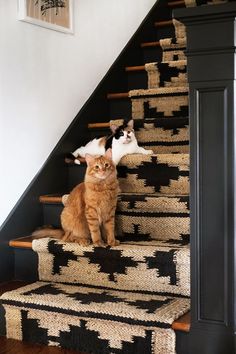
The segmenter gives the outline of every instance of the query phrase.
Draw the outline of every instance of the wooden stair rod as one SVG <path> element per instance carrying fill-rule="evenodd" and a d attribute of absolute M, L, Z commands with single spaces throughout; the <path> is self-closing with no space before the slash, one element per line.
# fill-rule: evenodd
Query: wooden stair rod
<path fill-rule="evenodd" d="M 107 95 L 107 99 L 115 99 L 128 98 L 129 96 L 128 92 L 123 92 L 125 93 L 108 93 Z"/>
<path fill-rule="evenodd" d="M 154 24 L 154 26 L 158 28 L 160 27 L 164 27 L 173 25 L 173 21 L 171 20 L 167 20 L 163 21 L 156 21 Z"/>
<path fill-rule="evenodd" d="M 125 67 L 125 71 L 128 72 L 134 72 L 141 71 L 145 70 L 145 65 L 140 65 L 142 66 L 129 66 Z"/>
<path fill-rule="evenodd" d="M 160 47 L 160 43 L 159 41 L 156 41 L 152 42 L 144 42 L 140 44 L 141 48 L 156 47 Z"/>
<path fill-rule="evenodd" d="M 110 126 L 110 122 L 98 122 L 96 123 L 88 123 L 88 129 L 105 128 L 109 128 Z"/>
<path fill-rule="evenodd" d="M 183 0 L 178 0 L 176 1 L 171 1 L 167 3 L 168 7 L 174 8 L 179 7 L 185 7 L 185 1 Z"/>

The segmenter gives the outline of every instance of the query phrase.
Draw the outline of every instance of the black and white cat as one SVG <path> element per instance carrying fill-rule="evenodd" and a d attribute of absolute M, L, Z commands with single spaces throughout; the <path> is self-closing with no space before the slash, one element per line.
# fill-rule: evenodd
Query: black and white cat
<path fill-rule="evenodd" d="M 131 120 L 121 126 L 111 125 L 112 134 L 107 137 L 96 138 L 90 141 L 84 146 L 82 146 L 77 149 L 67 157 L 67 161 L 72 161 L 77 164 L 80 164 L 80 157 L 84 158 L 85 154 L 98 155 L 104 155 L 106 150 L 111 147 L 112 149 L 112 158 L 113 162 L 117 165 L 122 157 L 128 154 L 136 154 L 134 153 L 143 154 L 151 154 L 154 152 L 151 150 L 147 150 L 143 148 L 138 146 L 138 143 L 134 133 L 134 122 L 135 121 Z"/>

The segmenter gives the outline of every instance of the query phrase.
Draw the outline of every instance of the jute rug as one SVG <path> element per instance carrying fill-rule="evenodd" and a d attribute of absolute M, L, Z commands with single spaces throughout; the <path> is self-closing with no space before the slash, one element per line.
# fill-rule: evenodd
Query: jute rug
<path fill-rule="evenodd" d="M 33 241 L 33 250 L 38 253 L 39 267 L 39 279 L 45 281 L 79 284 L 95 286 L 111 289 L 148 292 L 155 293 L 165 293 L 189 296 L 190 291 L 189 286 L 190 282 L 189 265 L 189 249 L 188 245 L 175 247 L 164 242 L 153 240 L 151 244 L 141 245 L 137 244 L 127 244 L 123 243 L 119 246 L 112 248 L 82 247 L 75 243 L 67 243 L 46 238 Z"/>
<path fill-rule="evenodd" d="M 116 233 L 120 240 L 129 241 L 140 241 L 161 240 L 166 242 L 170 242 L 175 244 L 184 245 L 188 244 L 189 240 L 190 228 L 189 205 L 189 196 L 161 196 L 154 194 L 128 194 L 120 194 L 116 214 Z"/>
<path fill-rule="evenodd" d="M 17 290 L 3 294 L 1 300 L 6 312 L 7 337 L 37 343 L 82 351 L 95 354 L 176 354 L 175 345 L 175 332 L 170 328 L 173 321 L 190 310 L 190 251 L 189 247 L 190 231 L 189 206 L 189 147 L 188 90 L 185 49 L 186 45 L 186 29 L 180 22 L 173 20 L 175 32 L 174 37 L 161 39 L 162 62 L 145 63 L 148 87 L 132 90 L 128 94 L 132 105 L 132 117 L 135 121 L 136 136 L 140 146 L 153 150 L 154 154 L 150 155 L 135 154 L 124 156 L 118 167 L 118 175 L 122 192 L 119 197 L 116 215 L 116 233 L 121 242 L 119 246 L 112 248 L 81 247 L 74 243 L 68 243 L 48 238 L 33 241 L 33 250 L 37 253 L 39 281 Z M 121 125 L 123 120 L 112 120 L 111 124 Z"/>
<path fill-rule="evenodd" d="M 165 154 L 151 155 L 131 154 L 123 157 L 121 160 L 117 169 L 120 187 L 121 191 L 125 193 L 158 193 L 161 195 L 187 195 L 189 192 L 189 154 Z"/>
<path fill-rule="evenodd" d="M 145 119 L 135 120 L 135 135 L 138 141 L 140 146 L 153 150 L 154 154 L 163 153 L 189 153 L 189 122 L 187 117 L 169 117 L 167 118 L 161 118 Z"/>
<path fill-rule="evenodd" d="M 47 345 L 51 345 L 94 353 L 105 354 L 118 353 L 123 354 L 127 353 L 148 354 L 175 354 L 175 334 L 171 327 L 172 322 L 177 318 L 188 311 L 190 306 L 189 299 L 169 296 L 110 290 L 56 283 L 37 282 L 24 287 L 4 294 L 1 299 L 6 312 L 7 326 L 7 337 L 20 340 L 30 341 Z"/>

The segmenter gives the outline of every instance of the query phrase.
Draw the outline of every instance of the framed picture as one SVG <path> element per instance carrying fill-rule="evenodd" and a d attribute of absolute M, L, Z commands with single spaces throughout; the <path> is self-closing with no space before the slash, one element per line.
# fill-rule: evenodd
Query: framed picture
<path fill-rule="evenodd" d="M 73 0 L 18 0 L 18 9 L 19 19 L 33 24 L 48 28 L 53 30 L 60 31 L 67 33 L 73 33 L 73 25 L 72 21 L 73 11 Z"/>

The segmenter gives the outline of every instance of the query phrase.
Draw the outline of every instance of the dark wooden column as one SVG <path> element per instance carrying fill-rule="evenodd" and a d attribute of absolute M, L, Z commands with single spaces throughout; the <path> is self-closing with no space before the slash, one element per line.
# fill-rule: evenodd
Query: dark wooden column
<path fill-rule="evenodd" d="M 187 29 L 187 42 L 188 76 L 190 87 L 191 176 L 190 179 L 191 189 L 191 312 L 190 354 L 231 354 L 236 353 L 235 337 L 236 325 L 236 232 L 236 192 L 235 187 L 236 153 L 236 134 L 235 53 L 236 33 L 235 29 L 236 3 L 232 2 L 225 4 L 204 6 L 193 8 L 175 10 L 174 17 L 184 23 Z"/>

